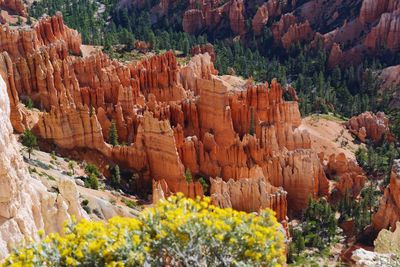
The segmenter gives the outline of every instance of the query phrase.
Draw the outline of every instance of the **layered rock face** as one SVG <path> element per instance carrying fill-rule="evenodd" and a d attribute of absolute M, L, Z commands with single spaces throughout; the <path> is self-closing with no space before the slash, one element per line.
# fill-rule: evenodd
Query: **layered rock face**
<path fill-rule="evenodd" d="M 354 117 L 353 117 L 347 122 L 347 126 L 350 132 L 357 136 L 360 141 L 364 142 L 368 139 L 375 143 L 381 142 L 385 138 L 390 141 L 390 140 L 394 140 L 389 128 L 389 121 L 383 112 L 379 112 L 375 114 L 370 112 L 366 112 Z"/>
<path fill-rule="evenodd" d="M 332 180 L 336 180 L 335 188 L 337 191 L 339 197 L 349 196 L 354 198 L 358 196 L 365 184 L 367 178 L 361 167 L 355 162 L 347 159 L 344 153 L 341 153 L 337 155 L 334 154 L 330 155 L 329 159 L 325 167 L 325 171 L 328 177 Z"/>
<path fill-rule="evenodd" d="M 391 174 L 390 183 L 386 189 L 380 203 L 377 213 L 373 215 L 372 220 L 372 226 L 377 232 L 383 229 L 388 229 L 390 228 L 393 232 L 396 228 L 396 224 L 400 219 L 400 160 L 395 160 L 392 169 Z"/>
<path fill-rule="evenodd" d="M 227 183 L 220 178 L 214 179 L 211 178 L 211 195 L 212 203 L 215 205 L 226 208 L 233 208 L 237 210 L 248 212 L 256 212 L 266 208 L 270 208 L 276 212 L 276 216 L 280 221 L 286 219 L 287 209 L 287 200 L 286 198 L 287 192 L 280 188 L 274 187 L 263 178 L 241 179 L 237 181 L 229 180 Z"/>
<path fill-rule="evenodd" d="M 74 181 L 68 180 L 62 180 L 59 185 L 60 194 L 47 192 L 47 189 L 41 182 L 30 177 L 28 170 L 23 161 L 19 151 L 19 147 L 13 134 L 13 130 L 10 121 L 10 104 L 5 81 L 0 77 L 0 120 L 2 127 L 2 131 L 0 131 L 0 155 L 1 159 L 0 166 L 0 252 L 0 258 L 4 257 L 13 245 L 17 245 L 25 239 L 33 238 L 34 239 L 38 238 L 37 230 L 42 229 L 48 233 L 61 230 L 65 221 L 69 220 L 72 214 L 78 218 L 88 218 L 86 212 L 82 210 L 79 202 L 77 189 Z"/>
<path fill-rule="evenodd" d="M 384 13 L 380 18 L 379 22 L 376 26 L 372 28 L 371 32 L 368 34 L 364 42 L 364 44 L 367 49 L 375 51 L 383 47 L 386 47 L 392 51 L 395 52 L 400 50 L 400 35 L 399 37 L 400 29 L 400 5 L 398 2 L 399 9 L 391 13 Z"/>
<path fill-rule="evenodd" d="M 370 23 L 374 21 L 380 17 L 383 13 L 388 13 L 392 12 L 397 9 L 400 8 L 400 4 L 398 1 L 394 0 L 364 0 L 362 4 L 361 10 L 360 13 L 360 20 L 364 23 Z"/>
<path fill-rule="evenodd" d="M 1 0 L 0 2 L 0 6 L 3 10 L 4 9 L 14 12 L 18 15 L 26 17 L 28 15 L 26 6 L 25 5 L 23 0 Z"/>

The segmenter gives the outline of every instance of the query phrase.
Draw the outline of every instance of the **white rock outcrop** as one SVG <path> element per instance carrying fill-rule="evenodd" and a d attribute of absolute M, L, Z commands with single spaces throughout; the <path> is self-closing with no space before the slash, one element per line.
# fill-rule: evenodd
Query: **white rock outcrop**
<path fill-rule="evenodd" d="M 0 187 L 0 259 L 5 257 L 11 248 L 24 240 L 32 239 L 34 240 L 38 238 L 38 230 L 43 229 L 46 233 L 60 231 L 65 221 L 70 219 L 73 214 L 78 218 L 88 218 L 88 214 L 79 206 L 77 189 L 75 183 L 66 181 L 59 184 L 60 188 L 60 194 L 48 192 L 45 186 L 39 181 L 31 177 L 23 160 L 19 150 L 19 146 L 13 133 L 13 129 L 10 120 L 10 104 L 6 84 L 0 75 Z"/>

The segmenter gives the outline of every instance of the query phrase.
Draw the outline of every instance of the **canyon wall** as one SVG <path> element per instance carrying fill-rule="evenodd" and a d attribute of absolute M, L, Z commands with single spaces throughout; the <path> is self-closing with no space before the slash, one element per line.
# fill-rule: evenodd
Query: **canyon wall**
<path fill-rule="evenodd" d="M 0 76 L 0 120 L 2 127 L 0 135 L 0 182 L 0 258 L 3 258 L 9 251 L 14 246 L 25 240 L 38 238 L 38 230 L 41 229 L 47 233 L 52 232 L 61 231 L 65 222 L 69 220 L 72 215 L 78 219 L 89 217 L 81 207 L 79 202 L 77 189 L 74 181 L 68 180 L 62 180 L 58 185 L 60 194 L 48 192 L 46 187 L 39 181 L 31 177 L 19 151 L 20 147 L 15 138 L 10 120 L 10 103 L 6 84 Z"/>
<path fill-rule="evenodd" d="M 379 210 L 372 216 L 372 223 L 373 229 L 377 232 L 383 229 L 389 229 L 393 232 L 396 228 L 396 224 L 400 219 L 400 160 L 395 160 L 391 172 L 390 183 L 385 190 L 383 196 L 380 201 Z"/>
<path fill-rule="evenodd" d="M 263 178 L 248 179 L 244 178 L 237 181 L 231 179 L 227 183 L 220 178 L 214 179 L 211 178 L 211 198 L 213 204 L 225 208 L 231 208 L 242 211 L 249 212 L 257 212 L 265 208 L 269 208 L 275 211 L 277 219 L 281 221 L 286 219 L 287 209 L 287 200 L 286 198 L 287 192 L 281 188 L 277 188 L 273 186 Z"/>
<path fill-rule="evenodd" d="M 249 184 L 258 184 L 257 179 L 263 178 L 268 188 L 281 188 L 278 199 L 267 205 L 261 200 L 259 207 L 271 205 L 283 219 L 286 215 L 286 211 L 299 212 L 306 207 L 309 196 L 317 197 L 328 193 L 328 182 L 318 157 L 311 149 L 311 141 L 308 133 L 299 129 L 301 118 L 297 102 L 283 100 L 283 88 L 276 80 L 262 84 L 255 84 L 251 81 L 234 84 L 232 79 L 218 76 L 209 53 L 195 55 L 186 66 L 180 66 L 172 52 L 125 64 L 110 59 L 100 51 L 85 57 L 80 57 L 80 38 L 78 34 L 64 25 L 60 14 L 40 20 L 31 29 L 9 30 L 8 38 L 0 40 L 1 64 L 0 74 L 5 78 L 11 102 L 11 120 L 16 131 L 20 132 L 29 127 L 41 139 L 62 149 L 77 152 L 91 149 L 93 158 L 104 158 L 102 169 L 113 163 L 142 174 L 139 183 L 144 188 L 151 188 L 152 181 L 159 197 L 180 191 L 191 197 L 205 193 L 197 178 L 219 177 L 226 182 L 230 180 L 241 183 L 241 179 L 248 179 Z M 113 146 L 108 143 L 109 128 L 113 121 L 116 125 L 120 146 Z M 37 109 L 30 112 L 19 102 L 30 97 Z M 185 170 L 190 170 L 194 181 L 186 181 Z M 30 118 L 32 112 L 37 116 L 37 121 Z M 240 9 L 241 1 L 236 1 L 236 7 Z M 11 46 L 9 40 L 14 40 L 17 45 Z M 163 194 L 159 192 L 161 188 L 167 190 Z M 240 195 L 231 198 L 241 199 Z"/>

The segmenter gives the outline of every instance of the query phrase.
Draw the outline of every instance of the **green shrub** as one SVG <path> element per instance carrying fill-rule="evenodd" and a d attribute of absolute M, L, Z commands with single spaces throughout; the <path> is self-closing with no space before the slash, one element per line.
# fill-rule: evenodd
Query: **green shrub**
<path fill-rule="evenodd" d="M 34 108 L 34 104 L 31 98 L 29 97 L 28 97 L 23 101 L 25 102 L 23 102 L 26 107 L 26 108 L 30 109 L 30 110 Z"/>
<path fill-rule="evenodd" d="M 89 176 L 92 174 L 96 176 L 97 177 L 101 176 L 100 175 L 100 172 L 96 165 L 90 163 L 86 165 L 85 169 L 85 173 Z"/>
<path fill-rule="evenodd" d="M 99 188 L 99 184 L 97 176 L 93 174 L 90 174 L 86 180 L 85 181 L 85 187 L 97 190 Z"/>
<path fill-rule="evenodd" d="M 187 183 L 191 183 L 193 180 L 191 170 L 188 168 L 187 167 L 185 174 L 185 178 Z"/>

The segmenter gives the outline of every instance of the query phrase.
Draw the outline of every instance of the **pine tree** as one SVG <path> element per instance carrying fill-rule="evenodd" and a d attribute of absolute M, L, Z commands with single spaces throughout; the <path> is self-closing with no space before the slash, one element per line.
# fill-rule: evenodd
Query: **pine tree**
<path fill-rule="evenodd" d="M 187 183 L 191 183 L 193 180 L 191 170 L 188 168 L 187 167 L 185 174 L 185 178 Z"/>
<path fill-rule="evenodd" d="M 183 53 L 187 56 L 189 55 L 190 49 L 190 44 L 188 39 L 185 35 L 185 37 L 183 41 L 182 47 Z"/>
<path fill-rule="evenodd" d="M 37 147 L 37 139 L 35 135 L 29 130 L 27 128 L 27 131 L 26 129 L 21 137 L 21 143 L 25 146 L 29 156 L 29 160 L 31 157 L 31 155 L 35 147 Z"/>
<path fill-rule="evenodd" d="M 114 146 L 117 146 L 119 144 L 118 141 L 118 134 L 115 121 L 112 121 L 109 131 L 109 143 Z"/>
<path fill-rule="evenodd" d="M 121 181 L 120 169 L 118 165 L 117 165 L 112 169 L 111 184 L 112 186 L 116 187 L 120 185 Z"/>

